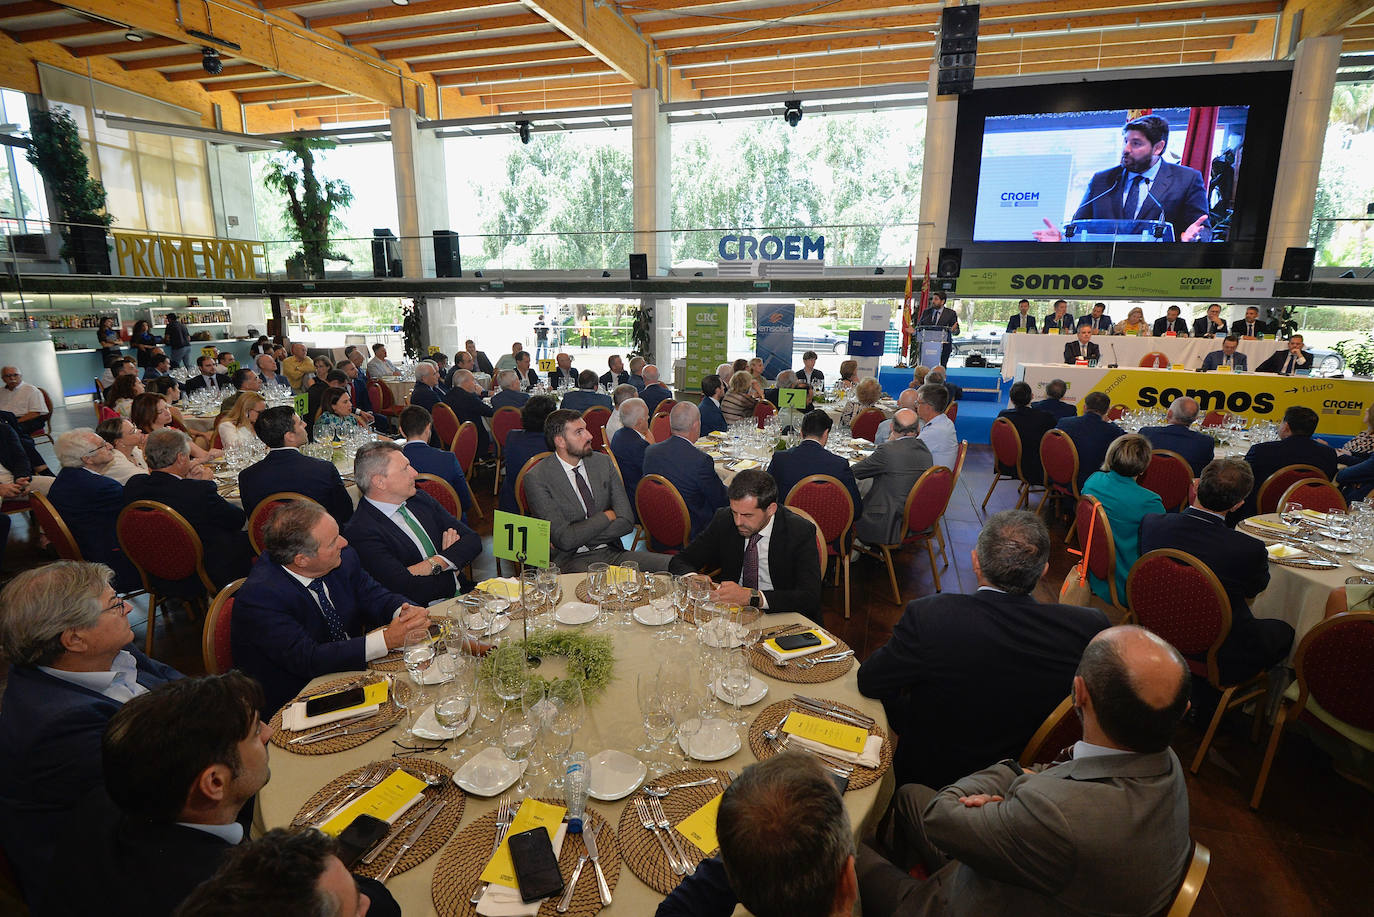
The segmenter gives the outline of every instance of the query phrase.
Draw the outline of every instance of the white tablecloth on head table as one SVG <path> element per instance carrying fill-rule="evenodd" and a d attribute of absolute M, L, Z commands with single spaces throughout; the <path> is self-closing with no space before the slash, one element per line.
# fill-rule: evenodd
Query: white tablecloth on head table
<path fill-rule="evenodd" d="M 394 404 L 399 405 L 405 404 L 407 399 L 415 384 L 414 380 L 402 381 L 395 379 L 385 378 L 377 381 L 386 386 L 392 395 Z M 374 408 L 380 408 L 380 405 L 374 405 Z"/>
<path fill-rule="evenodd" d="M 635 624 L 632 630 L 615 629 L 616 662 L 614 680 L 602 696 L 588 704 L 586 723 L 575 737 L 573 748 L 591 754 L 611 747 L 631 754 L 644 739 L 635 692 L 637 675 L 655 670 L 665 654 L 654 642 L 654 629 Z M 397 726 L 357 748 L 328 755 L 302 756 L 271 747 L 271 780 L 258 795 L 253 834 L 288 825 L 302 804 L 320 787 L 342 773 L 390 755 L 401 730 Z M 839 701 L 862 710 L 888 728 L 882 703 L 861 697 L 856 686 L 857 665 L 842 677 L 822 684 L 796 685 L 758 676 L 768 683 L 768 696 L 747 710 L 754 715 L 770 704 L 797 693 Z M 443 850 L 420 865 L 392 879 L 387 885 L 406 915 L 432 914 L 431 881 Z M 845 802 L 856 838 L 873 829 L 893 793 L 892 771 L 868 787 L 845 794 Z M 644 916 L 652 914 L 663 897 L 637 879 L 627 866 L 622 865 L 612 904 L 600 913 Z M 497 798 L 469 797 L 459 831 L 496 808 Z M 739 771 L 756 761 L 744 739 L 740 751 L 725 760 L 701 766 Z M 627 799 L 604 803 L 589 799 L 588 805 L 616 826 Z M 770 626 L 806 620 L 793 612 L 766 616 Z M 561 578 L 565 597 L 570 599 L 583 576 L 568 574 Z M 439 760 L 446 764 L 447 753 L 440 753 Z M 339 678 L 336 673 L 315 681 Z M 682 644 L 696 651 L 693 643 Z"/>
<path fill-rule="evenodd" d="M 1208 354 L 1221 349 L 1222 339 L 1121 336 L 1099 335 L 1092 338 L 1102 351 L 1102 364 L 1115 363 L 1122 367 L 1138 367 L 1145 355 L 1153 351 L 1165 352 L 1171 363 L 1181 362 L 1192 369 L 1198 369 Z M 1018 367 L 1027 364 L 1062 364 L 1065 343 L 1076 338 L 1070 335 L 1008 334 L 1002 337 L 1004 359 L 1001 378 L 1008 380 L 1016 379 Z M 1277 350 L 1286 348 L 1286 342 L 1272 340 L 1242 341 L 1237 348 L 1247 356 L 1247 364 L 1252 371 Z"/>

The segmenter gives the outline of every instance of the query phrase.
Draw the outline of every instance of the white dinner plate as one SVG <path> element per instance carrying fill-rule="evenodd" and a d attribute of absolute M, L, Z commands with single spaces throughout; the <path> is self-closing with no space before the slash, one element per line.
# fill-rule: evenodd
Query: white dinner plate
<path fill-rule="evenodd" d="M 641 605 L 634 609 L 633 616 L 636 621 L 647 626 L 660 626 L 670 624 L 676 619 L 676 611 L 670 606 L 666 611 L 661 611 L 650 605 Z"/>
<path fill-rule="evenodd" d="M 768 693 L 768 685 L 760 678 L 751 676 L 749 688 L 739 700 L 740 706 L 748 706 L 756 703 L 763 699 Z M 719 689 L 718 682 L 712 682 L 711 686 L 714 695 L 722 701 L 728 704 L 733 704 L 733 700 Z"/>
<path fill-rule="evenodd" d="M 741 742 L 738 729 L 731 722 L 713 718 L 705 721 L 698 732 L 690 736 L 690 756 L 700 761 L 718 761 L 729 757 L 741 749 Z M 683 737 L 679 736 L 678 742 L 686 754 L 687 748 L 683 741 Z"/>
<path fill-rule="evenodd" d="M 559 623 L 570 625 L 578 625 L 588 623 L 596 619 L 598 612 L 596 604 L 580 602 L 566 602 L 557 609 L 554 616 Z"/>
<path fill-rule="evenodd" d="M 638 789 L 643 782 L 647 773 L 646 765 L 636 758 L 623 752 L 607 749 L 589 759 L 589 779 L 588 796 L 601 801 L 613 801 L 623 798 Z"/>
<path fill-rule="evenodd" d="M 430 705 L 418 716 L 413 731 L 416 736 L 430 740 L 441 741 L 455 738 L 463 734 L 470 726 L 476 711 L 475 707 L 470 708 L 469 715 L 465 723 L 457 727 L 447 728 L 439 724 L 435 715 L 434 706 Z"/>
<path fill-rule="evenodd" d="M 498 747 L 487 746 L 461 766 L 453 777 L 455 783 L 464 790 L 474 795 L 488 797 L 497 795 L 515 783 L 523 772 L 528 762 L 511 762 Z"/>

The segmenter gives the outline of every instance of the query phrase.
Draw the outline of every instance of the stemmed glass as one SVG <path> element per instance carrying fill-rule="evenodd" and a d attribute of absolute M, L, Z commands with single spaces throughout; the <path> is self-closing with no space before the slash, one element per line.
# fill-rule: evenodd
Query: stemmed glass
<path fill-rule="evenodd" d="M 454 676 L 439 688 L 435 708 L 435 719 L 444 729 L 454 729 L 466 726 L 475 702 L 475 679 L 476 665 L 474 661 L 465 659 L 455 671 Z M 449 760 L 456 765 L 467 753 L 467 743 L 471 736 L 467 731 L 453 739 L 454 747 Z"/>
<path fill-rule="evenodd" d="M 674 726 L 674 717 L 668 701 L 661 689 L 658 676 L 645 673 L 637 678 L 637 698 L 646 739 L 646 744 L 636 750 L 653 756 L 649 763 L 649 771 L 654 776 L 660 776 L 669 769 L 662 756 L 661 746 L 672 734 Z"/>
<path fill-rule="evenodd" d="M 1303 513 L 1304 507 L 1295 501 L 1290 501 L 1285 503 L 1281 510 L 1281 518 L 1284 523 L 1290 526 L 1298 527 L 1304 518 Z"/>
<path fill-rule="evenodd" d="M 675 584 L 673 577 L 668 574 L 656 574 L 648 577 L 652 584 L 650 595 L 649 604 L 653 611 L 655 621 L 667 620 L 656 628 L 655 641 L 663 641 L 671 638 L 676 616 L 674 596 Z"/>
<path fill-rule="evenodd" d="M 481 734 L 485 734 L 487 725 L 496 724 L 503 710 L 504 700 L 496 690 L 493 678 L 488 675 L 476 678 L 473 702 L 477 708 L 477 712 L 482 722 L 475 720 L 472 730 L 474 738 Z"/>
<path fill-rule="evenodd" d="M 556 710 L 556 705 L 549 700 L 546 682 L 532 678 L 527 684 L 520 698 L 520 707 L 527 713 L 538 728 L 538 736 L 529 758 L 529 765 L 526 770 L 527 775 L 542 776 L 546 771 L 546 745 L 549 724 Z"/>
<path fill-rule="evenodd" d="M 672 580 L 672 599 L 675 612 L 675 620 L 670 629 L 669 639 L 681 643 L 685 641 L 684 626 L 686 622 L 685 615 L 689 602 L 689 587 L 690 579 L 686 576 L 675 576 Z"/>
<path fill-rule="evenodd" d="M 687 596 L 688 604 L 694 609 L 696 625 L 700 628 L 702 621 L 702 610 L 709 599 L 710 591 L 710 584 L 707 578 L 699 575 L 689 574 L 687 578 Z"/>
<path fill-rule="evenodd" d="M 547 700 L 554 708 L 553 712 L 545 718 L 546 744 L 550 755 L 555 763 L 553 779 L 549 783 L 549 789 L 560 790 L 564 787 L 564 762 L 572 747 L 574 737 L 585 721 L 585 704 L 580 682 L 570 679 L 560 679 L 549 684 Z"/>
<path fill-rule="evenodd" d="M 510 641 L 497 647 L 490 653 L 493 685 L 497 694 L 508 706 L 522 697 L 529 682 L 529 667 L 523 646 Z"/>
<path fill-rule="evenodd" d="M 633 614 L 640 585 L 640 571 L 639 564 L 634 561 L 624 561 L 619 564 L 620 569 L 617 573 L 616 580 L 616 586 L 623 604 L 620 621 L 621 625 L 626 628 L 633 626 Z"/>
<path fill-rule="evenodd" d="M 598 562 L 590 565 L 588 569 L 587 588 L 589 597 L 596 603 L 598 612 L 596 623 L 598 629 L 606 627 L 608 623 L 604 602 L 611 596 L 611 586 L 608 580 L 608 564 Z"/>
<path fill-rule="evenodd" d="M 542 594 L 539 589 L 538 578 L 539 569 L 532 567 L 527 567 L 523 572 L 520 579 L 520 597 L 521 605 L 524 610 L 525 619 L 530 629 L 537 629 L 542 606 Z"/>
<path fill-rule="evenodd" d="M 489 593 L 484 600 L 485 609 L 489 619 L 490 632 L 494 632 L 497 626 L 497 618 L 508 613 L 510 606 L 510 598 L 494 593 Z"/>
<path fill-rule="evenodd" d="M 406 668 L 415 685 L 418 695 L 415 699 L 421 709 L 427 699 L 424 691 L 425 677 L 436 656 L 435 648 L 426 628 L 408 631 L 404 638 L 402 656 Z"/>
<path fill-rule="evenodd" d="M 501 748 L 507 759 L 518 764 L 529 760 L 537 743 L 539 732 L 538 713 L 524 711 L 520 706 L 508 706 L 499 717 L 498 734 Z M 528 779 L 529 766 L 522 771 L 519 782 L 514 788 L 515 796 L 522 798 L 528 794 L 530 787 Z"/>
<path fill-rule="evenodd" d="M 731 699 L 733 710 L 730 719 L 738 728 L 746 721 L 740 711 L 740 700 L 748 691 L 752 683 L 752 673 L 747 651 L 742 647 L 735 647 L 724 651 L 719 670 L 719 686 L 722 694 Z"/>
<path fill-rule="evenodd" d="M 551 614 L 556 609 L 559 590 L 559 577 L 562 571 L 555 565 L 551 563 L 548 566 L 538 571 L 537 579 L 538 587 Z"/>

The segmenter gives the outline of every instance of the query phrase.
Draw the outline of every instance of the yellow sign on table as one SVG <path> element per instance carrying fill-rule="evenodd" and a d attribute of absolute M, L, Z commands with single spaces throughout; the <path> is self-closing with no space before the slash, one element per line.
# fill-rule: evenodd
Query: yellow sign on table
<path fill-rule="evenodd" d="M 716 830 L 718 812 L 724 793 L 716 795 L 709 801 L 677 825 L 676 830 L 709 856 L 719 847 Z"/>
<path fill-rule="evenodd" d="M 857 754 L 863 752 L 868 736 L 868 731 L 860 727 L 839 723 L 795 711 L 789 713 L 782 728 L 784 732 L 841 750 Z"/>
<path fill-rule="evenodd" d="M 321 830 L 335 838 L 359 815 L 366 814 L 390 822 L 413 803 L 428 786 L 424 781 L 402 770 L 398 769 L 376 786 L 365 793 L 322 826 Z"/>
<path fill-rule="evenodd" d="M 551 372 L 555 370 L 556 366 L 556 362 L 554 359 L 544 358 L 538 360 L 538 370 L 541 372 Z"/>
<path fill-rule="evenodd" d="M 510 837 L 541 826 L 548 832 L 551 844 L 567 808 L 547 804 L 528 797 L 522 803 L 495 855 L 481 874 L 481 881 L 510 888 L 518 888 L 513 866 L 508 847 L 508 841 Z"/>

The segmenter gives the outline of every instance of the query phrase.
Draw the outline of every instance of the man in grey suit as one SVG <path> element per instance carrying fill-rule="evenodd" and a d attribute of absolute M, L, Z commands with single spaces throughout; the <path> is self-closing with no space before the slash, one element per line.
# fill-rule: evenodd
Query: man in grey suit
<path fill-rule="evenodd" d="M 866 843 L 859 850 L 857 869 L 865 913 L 917 917 L 964 915 L 1156 914 L 1166 909 L 1190 859 L 1188 796 L 1182 766 L 1169 746 L 1176 725 L 1187 710 L 1190 680 L 1185 661 L 1171 645 L 1142 628 L 1125 626 L 1103 630 L 1087 645 L 1072 683 L 1073 701 L 1083 725 L 1083 739 L 1074 745 L 1069 760 L 1027 773 L 1012 759 L 1000 762 L 938 791 L 914 783 L 901 788 L 874 842 L 885 848 L 886 856 Z M 931 877 L 923 881 L 911 878 L 907 871 L 919 862 Z"/>
<path fill-rule="evenodd" d="M 895 412 L 889 439 L 870 456 L 852 468 L 855 479 L 873 478 L 872 488 L 864 498 L 863 511 L 855 526 L 856 539 L 868 545 L 895 544 L 900 538 L 906 499 L 920 475 L 934 464 L 932 455 L 926 444 L 916 436 L 920 420 L 915 411 L 905 409 Z"/>
<path fill-rule="evenodd" d="M 538 464 L 524 477 L 530 515 L 550 521 L 551 559 L 564 572 L 586 572 L 591 563 L 635 561 L 643 571 L 661 572 L 667 569 L 669 556 L 623 550 L 621 538 L 635 529 L 631 507 L 623 485 L 608 456 L 593 450 L 585 421 L 573 410 L 557 410 L 548 415 L 544 428 L 545 441 L 554 454 Z"/>

